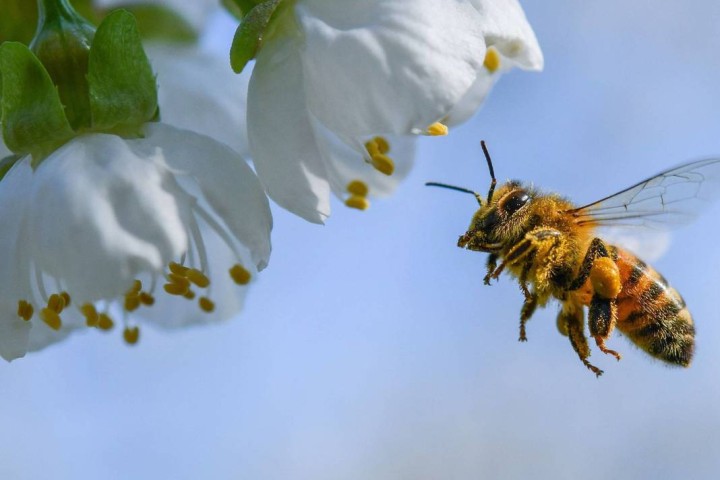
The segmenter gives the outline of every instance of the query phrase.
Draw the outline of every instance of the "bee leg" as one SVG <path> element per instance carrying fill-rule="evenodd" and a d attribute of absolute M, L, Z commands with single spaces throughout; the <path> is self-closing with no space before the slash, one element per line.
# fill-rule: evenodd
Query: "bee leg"
<path fill-rule="evenodd" d="M 490 280 L 493 273 L 497 267 L 497 263 L 498 255 L 495 253 L 490 253 L 487 260 L 487 273 L 483 280 L 485 285 L 490 285 Z"/>
<path fill-rule="evenodd" d="M 556 246 L 561 236 L 560 232 L 554 229 L 538 229 L 530 232 L 507 253 L 503 261 L 497 268 L 486 276 L 487 283 L 492 279 L 497 279 L 500 274 L 504 269 L 506 265 L 510 265 L 517 264 L 535 253 L 541 246 L 549 244 L 548 249 Z"/>
<path fill-rule="evenodd" d="M 594 338 L 598 347 L 603 353 L 613 355 L 619 362 L 621 355 L 616 351 L 609 349 L 605 346 L 605 341 L 611 334 L 615 326 L 617 319 L 617 308 L 615 300 L 602 297 L 596 293 L 591 300 L 588 317 L 588 324 L 590 333 Z"/>
<path fill-rule="evenodd" d="M 557 323 L 561 331 L 566 331 L 572 346 L 575 351 L 584 365 L 598 377 L 604 372 L 590 363 L 587 359 L 590 355 L 590 349 L 583 331 L 583 314 L 582 309 L 574 308 L 563 308 L 558 315 Z"/>
<path fill-rule="evenodd" d="M 531 317 L 535 311 L 537 306 L 537 298 L 536 294 L 530 292 L 527 286 L 527 277 L 533 263 L 535 254 L 534 253 L 528 255 L 521 274 L 519 284 L 525 298 L 525 300 L 521 310 L 520 321 L 520 328 L 519 341 L 523 342 L 527 341 L 525 324 Z"/>

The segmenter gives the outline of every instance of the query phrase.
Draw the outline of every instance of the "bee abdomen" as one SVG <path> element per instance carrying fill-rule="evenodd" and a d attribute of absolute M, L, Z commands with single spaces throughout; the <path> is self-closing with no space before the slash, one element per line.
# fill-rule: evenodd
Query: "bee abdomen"
<path fill-rule="evenodd" d="M 623 280 L 623 290 L 618 298 L 618 318 L 617 327 L 637 345 L 652 356 L 669 363 L 685 367 L 690 365 L 694 351 L 694 337 L 695 331 L 692 317 L 679 293 L 674 288 L 670 287 L 664 277 L 638 259 L 634 258 L 635 262 L 624 269 L 627 274 Z"/>

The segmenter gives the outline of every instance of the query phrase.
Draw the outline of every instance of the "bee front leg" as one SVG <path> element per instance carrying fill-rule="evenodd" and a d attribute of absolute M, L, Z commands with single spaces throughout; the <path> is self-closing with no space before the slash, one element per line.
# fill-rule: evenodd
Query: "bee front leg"
<path fill-rule="evenodd" d="M 578 355 L 583 364 L 598 377 L 603 374 L 603 371 L 590 363 L 587 359 L 590 355 L 590 349 L 584 334 L 583 313 L 582 308 L 578 308 L 569 304 L 565 304 L 558 315 L 557 323 L 562 333 L 566 332 L 573 348 Z"/>
<path fill-rule="evenodd" d="M 486 262 L 487 269 L 487 273 L 483 280 L 485 285 L 490 285 L 490 280 L 493 274 L 497 267 L 498 254 L 494 253 L 490 253 L 487 259 L 487 264 Z"/>
<path fill-rule="evenodd" d="M 534 253 L 527 257 L 526 261 L 523 267 L 519 283 L 525 299 L 521 310 L 520 321 L 520 328 L 519 341 L 523 342 L 527 341 L 526 330 L 526 323 L 534 313 L 536 309 L 538 299 L 536 294 L 528 289 L 527 282 L 527 277 L 534 261 Z"/>

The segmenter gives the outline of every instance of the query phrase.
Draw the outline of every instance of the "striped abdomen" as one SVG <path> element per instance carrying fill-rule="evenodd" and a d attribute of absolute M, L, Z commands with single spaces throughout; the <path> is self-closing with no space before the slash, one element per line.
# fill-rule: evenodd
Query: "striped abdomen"
<path fill-rule="evenodd" d="M 687 367 L 691 362 L 694 350 L 694 327 L 692 318 L 683 299 L 675 289 L 669 286 L 665 278 L 651 267 L 627 251 L 617 247 L 617 264 L 621 275 L 622 290 L 617 299 L 618 314 L 616 327 L 637 345 L 654 357 L 670 363 Z"/>

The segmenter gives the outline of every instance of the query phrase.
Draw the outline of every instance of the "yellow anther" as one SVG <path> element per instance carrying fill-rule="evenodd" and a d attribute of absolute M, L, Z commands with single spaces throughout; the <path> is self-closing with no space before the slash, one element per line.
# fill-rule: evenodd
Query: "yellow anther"
<path fill-rule="evenodd" d="M 171 283 L 181 285 L 188 287 L 190 286 L 190 281 L 184 276 L 173 273 L 169 273 L 167 276 L 168 281 Z"/>
<path fill-rule="evenodd" d="M 65 306 L 65 302 L 62 296 L 58 294 L 53 294 L 48 298 L 47 308 L 52 310 L 58 314 L 62 313 Z"/>
<path fill-rule="evenodd" d="M 194 268 L 188 270 L 186 274 L 187 279 L 193 283 L 197 286 L 201 288 L 206 288 L 210 283 L 210 281 L 206 275 L 199 270 Z"/>
<path fill-rule="evenodd" d="M 393 173 L 394 169 L 394 163 L 391 158 L 383 154 L 379 154 L 372 156 L 371 161 L 374 168 L 384 174 L 389 176 Z"/>
<path fill-rule="evenodd" d="M 129 294 L 125 296 L 124 307 L 126 311 L 131 312 L 135 310 L 139 307 L 141 303 L 139 295 L 135 294 Z"/>
<path fill-rule="evenodd" d="M 138 342 L 139 338 L 139 329 L 136 325 L 132 327 L 125 327 L 123 331 L 123 337 L 126 343 L 130 345 L 134 345 Z"/>
<path fill-rule="evenodd" d="M 483 64 L 488 71 L 492 73 L 496 71 L 500 68 L 501 63 L 501 59 L 500 55 L 497 50 L 493 47 L 489 47 L 486 53 Z"/>
<path fill-rule="evenodd" d="M 86 325 L 89 327 L 93 327 L 97 326 L 98 322 L 98 314 L 96 309 L 94 305 L 90 303 L 84 303 L 80 308 L 81 313 L 85 316 L 86 320 Z"/>
<path fill-rule="evenodd" d="M 385 154 L 390 151 L 390 147 L 389 143 L 385 138 L 380 136 L 377 136 L 373 138 L 373 140 L 378 150 L 380 154 Z"/>
<path fill-rule="evenodd" d="M 188 284 L 166 283 L 163 287 L 166 292 L 171 295 L 175 295 L 182 296 L 188 292 L 189 286 Z"/>
<path fill-rule="evenodd" d="M 183 296 L 187 299 L 191 300 L 195 298 L 195 292 L 191 290 L 188 290 Z"/>
<path fill-rule="evenodd" d="M 139 295 L 140 302 L 144 305 L 148 306 L 152 306 L 154 304 L 155 300 L 153 296 L 150 293 L 146 292 L 140 292 Z"/>
<path fill-rule="evenodd" d="M 376 155 L 381 154 L 380 149 L 376 140 L 372 139 L 365 142 L 365 147 L 370 156 L 372 157 Z"/>
<path fill-rule="evenodd" d="M 369 189 L 366 183 L 360 180 L 353 180 L 346 186 L 348 193 L 353 195 L 363 197 L 367 196 Z"/>
<path fill-rule="evenodd" d="M 229 271 L 230 275 L 235 282 L 240 285 L 244 285 L 248 284 L 251 278 L 251 275 L 249 271 L 245 269 L 242 265 L 236 263 Z"/>
<path fill-rule="evenodd" d="M 350 208 L 361 210 L 367 210 L 370 205 L 369 201 L 363 196 L 352 195 L 345 200 L 345 205 Z"/>
<path fill-rule="evenodd" d="M 71 298 L 69 294 L 65 291 L 61 291 L 59 295 L 61 296 L 64 302 L 64 306 L 67 307 L 71 304 Z"/>
<path fill-rule="evenodd" d="M 136 279 L 135 281 L 134 279 L 133 285 L 129 291 L 128 290 L 128 294 L 139 294 L 142 289 L 142 283 L 141 281 Z"/>
<path fill-rule="evenodd" d="M 97 321 L 97 327 L 102 330 L 106 331 L 111 330 L 114 326 L 114 322 L 110 316 L 105 313 L 99 313 Z"/>
<path fill-rule="evenodd" d="M 180 264 L 175 262 L 171 262 L 169 265 L 169 270 L 173 273 L 177 275 L 184 276 L 189 269 L 186 267 Z"/>
<path fill-rule="evenodd" d="M 204 311 L 209 313 L 213 311 L 215 307 L 215 305 L 213 301 L 206 297 L 200 297 L 198 301 L 200 308 Z"/>
<path fill-rule="evenodd" d="M 435 122 L 427 128 L 427 134 L 431 136 L 444 136 L 448 134 L 448 127 L 442 123 L 438 122 Z"/>
<path fill-rule="evenodd" d="M 31 304 L 24 300 L 20 300 L 18 303 L 18 308 L 17 313 L 19 317 L 26 321 L 28 321 L 31 319 L 34 312 L 34 308 Z"/>
<path fill-rule="evenodd" d="M 49 307 L 46 307 L 40 310 L 40 318 L 52 329 L 57 331 L 61 328 L 62 324 L 61 318 L 57 312 Z"/>

